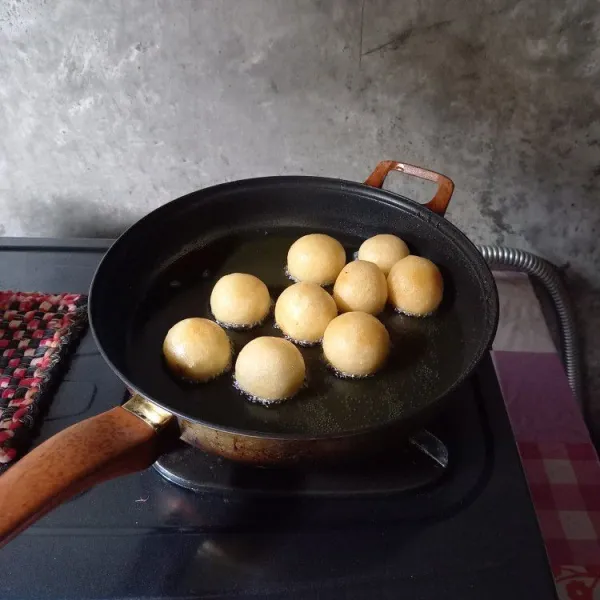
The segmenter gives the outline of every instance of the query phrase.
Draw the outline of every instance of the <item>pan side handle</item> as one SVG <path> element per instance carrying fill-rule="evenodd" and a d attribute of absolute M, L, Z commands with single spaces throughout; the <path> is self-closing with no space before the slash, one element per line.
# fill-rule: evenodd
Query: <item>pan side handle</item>
<path fill-rule="evenodd" d="M 101 482 L 149 467 L 160 453 L 161 437 L 158 432 L 172 418 L 171 414 L 138 396 L 134 396 L 122 407 L 117 407 L 99 415 L 73 425 L 55 435 L 27 454 L 0 477 L 0 547 L 6 543 L 59 504 Z"/>
<path fill-rule="evenodd" d="M 444 216 L 452 196 L 454 189 L 454 184 L 452 180 L 442 174 L 419 167 L 395 161 L 381 161 L 365 182 L 366 185 L 378 188 L 382 188 L 386 178 L 390 171 L 397 171 L 412 176 L 434 182 L 438 185 L 437 191 L 432 200 L 425 204 L 427 208 L 441 216 Z"/>

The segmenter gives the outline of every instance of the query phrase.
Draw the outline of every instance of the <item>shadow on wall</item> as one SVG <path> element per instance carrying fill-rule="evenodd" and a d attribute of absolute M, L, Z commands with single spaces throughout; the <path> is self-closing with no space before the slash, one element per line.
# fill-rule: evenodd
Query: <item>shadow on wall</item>
<path fill-rule="evenodd" d="M 115 209 L 109 210 L 104 206 L 91 203 L 85 199 L 68 196 L 52 197 L 52 203 L 59 206 L 61 210 L 54 213 L 50 212 L 51 217 L 46 217 L 54 220 L 53 228 L 56 237 L 63 238 L 77 237 L 115 239 L 121 235 L 131 223 L 131 215 L 124 215 L 122 211 Z"/>

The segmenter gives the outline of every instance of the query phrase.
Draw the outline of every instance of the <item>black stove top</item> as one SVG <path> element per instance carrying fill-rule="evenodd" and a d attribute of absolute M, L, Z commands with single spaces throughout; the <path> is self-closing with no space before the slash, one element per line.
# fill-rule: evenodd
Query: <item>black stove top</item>
<path fill-rule="evenodd" d="M 381 460 L 335 470 L 272 470 L 238 466 L 185 447 L 176 448 L 152 469 L 103 484 L 55 510 L 8 545 L 0 554 L 0 597 L 6 600 L 17 598 L 304 598 L 556 598 L 554 587 L 514 441 L 490 359 L 456 394 L 451 410 L 430 425 L 429 431 Z M 0 283 L 4 289 L 84 292 L 107 245 L 101 241 L 50 242 L 1 240 L 0 247 L 5 260 L 0 263 Z M 89 333 L 83 339 L 41 429 L 40 441 L 69 425 L 122 402 L 126 389 L 101 358 Z M 440 448 L 447 453 L 447 465 L 438 459 Z M 167 481 L 157 470 L 193 491 Z"/>

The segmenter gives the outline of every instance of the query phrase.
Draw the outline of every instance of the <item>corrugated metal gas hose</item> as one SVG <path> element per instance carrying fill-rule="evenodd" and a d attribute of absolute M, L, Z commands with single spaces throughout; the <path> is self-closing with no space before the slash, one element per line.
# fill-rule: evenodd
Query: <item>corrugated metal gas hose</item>
<path fill-rule="evenodd" d="M 569 384 L 579 405 L 584 406 L 583 374 L 575 324 L 574 313 L 570 299 L 557 269 L 554 265 L 540 257 L 528 252 L 513 248 L 498 246 L 481 245 L 477 247 L 491 268 L 506 268 L 523 272 L 535 278 L 547 291 L 554 304 L 560 333 L 561 349 L 562 357 Z"/>

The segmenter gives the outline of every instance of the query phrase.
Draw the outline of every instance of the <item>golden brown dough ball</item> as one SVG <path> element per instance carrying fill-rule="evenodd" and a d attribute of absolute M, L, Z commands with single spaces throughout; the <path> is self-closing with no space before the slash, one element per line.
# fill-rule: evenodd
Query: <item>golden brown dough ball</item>
<path fill-rule="evenodd" d="M 294 396 L 302 386 L 305 378 L 305 364 L 301 352 L 289 341 L 281 338 L 264 336 L 256 338 L 247 344 L 241 351 L 237 359 L 235 367 L 235 378 L 238 388 L 256 400 L 266 402 L 279 402 Z"/>
<path fill-rule="evenodd" d="M 310 344 L 318 342 L 322 339 L 325 330 L 330 321 L 337 316 L 337 309 L 336 304 L 332 297 L 316 283 L 304 282 L 299 282 L 287 288 L 279 297 L 275 306 L 275 321 L 286 336 L 299 343 Z"/>
<path fill-rule="evenodd" d="M 344 312 L 359 311 L 377 315 L 383 310 L 387 301 L 388 291 L 386 278 L 377 265 L 371 262 L 357 260 L 345 266 L 336 280 L 333 290 L 333 297 L 340 311 Z"/>
<path fill-rule="evenodd" d="M 220 278 L 213 288 L 210 299 L 211 310 L 217 321 L 227 327 L 234 327 L 247 328 L 255 326 L 261 323 L 269 313 L 271 301 L 267 286 L 259 279 L 253 275 L 241 273 L 233 273 Z"/>
<path fill-rule="evenodd" d="M 174 373 L 191 380 L 202 382 L 212 379 L 227 370 L 230 366 L 232 353 L 230 341 L 224 330 L 217 324 L 207 319 L 201 318 L 189 318 L 176 323 L 168 332 L 163 343 L 163 352 L 168 366 Z"/>
<path fill-rule="evenodd" d="M 380 234 L 372 237 L 363 242 L 358 251 L 358 259 L 368 261 L 377 265 L 383 273 L 387 276 L 395 263 L 404 258 L 410 254 L 409 250 L 405 242 L 400 238 L 394 235 L 388 234 Z"/>
<path fill-rule="evenodd" d="M 346 263 L 346 253 L 341 243 L 328 235 L 320 234 L 310 234 L 302 237 L 292 244 L 288 252 L 287 261 L 287 270 L 292 279 L 299 281 L 305 281 L 323 285 L 332 284 Z"/>
<path fill-rule="evenodd" d="M 410 255 L 396 263 L 388 275 L 388 287 L 389 299 L 396 309 L 403 313 L 413 316 L 426 316 L 434 312 L 441 303 L 443 295 L 443 281 L 442 276 L 437 266 L 426 258 Z"/>
<path fill-rule="evenodd" d="M 375 316 L 362 312 L 348 312 L 337 317 L 328 325 L 323 338 L 323 348 L 325 356 L 329 363 L 342 375 L 354 377 L 363 377 L 373 374 L 383 366 L 390 350 L 390 337 L 385 327 Z"/>

